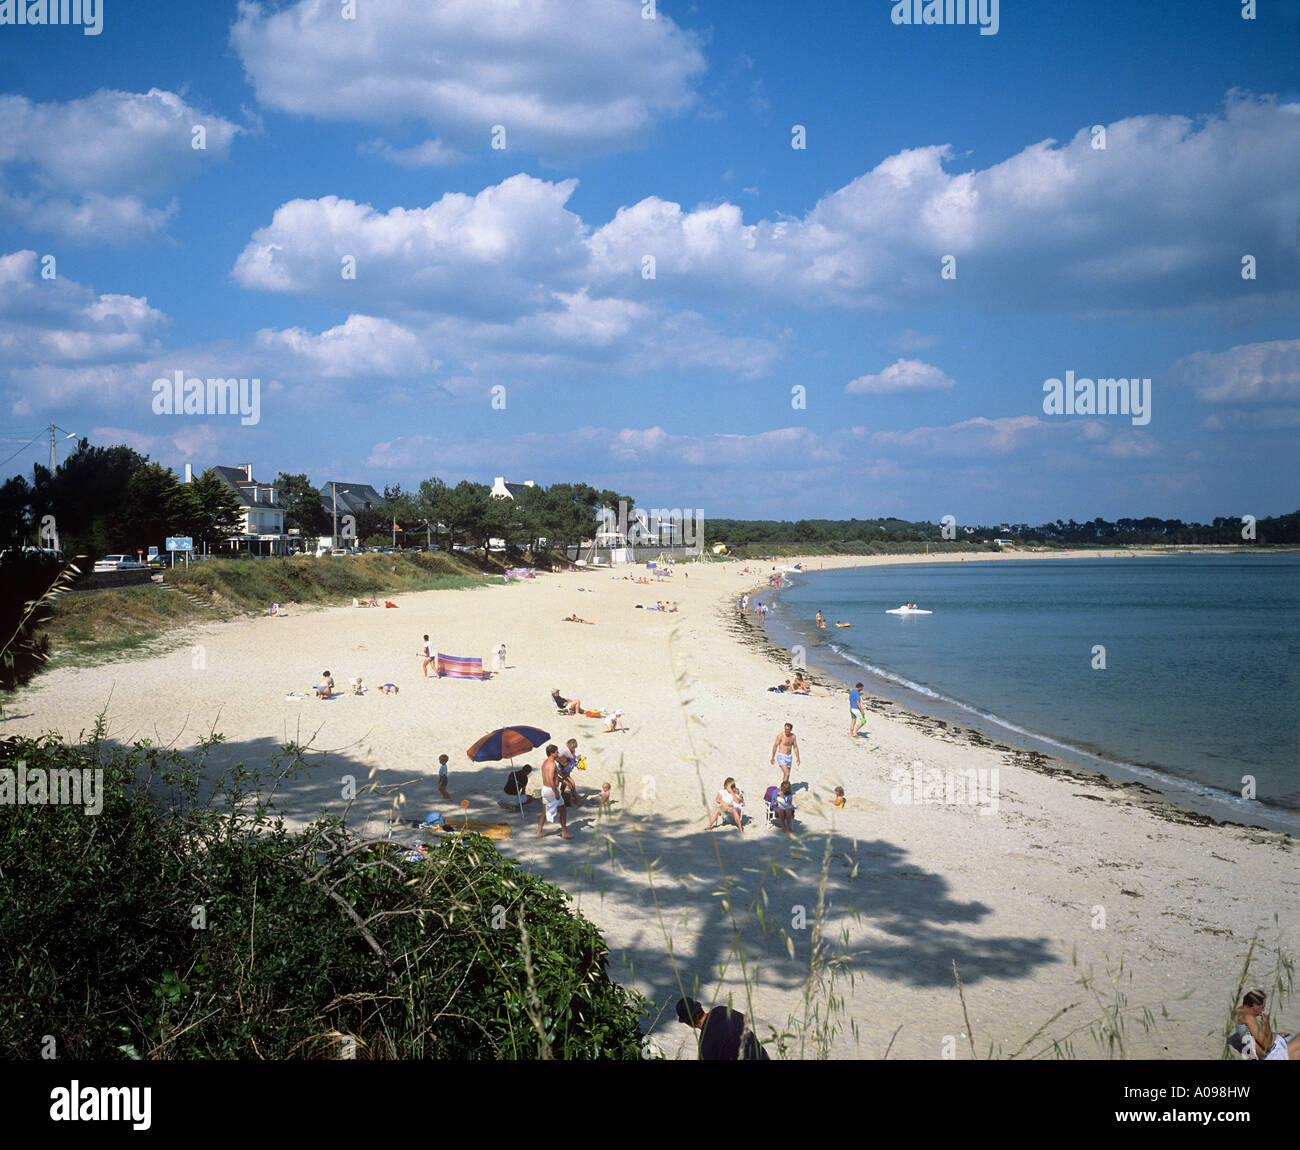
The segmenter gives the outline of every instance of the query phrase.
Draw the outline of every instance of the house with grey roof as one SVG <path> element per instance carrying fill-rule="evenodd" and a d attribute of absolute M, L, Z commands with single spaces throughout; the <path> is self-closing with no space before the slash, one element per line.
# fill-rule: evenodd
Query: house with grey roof
<path fill-rule="evenodd" d="M 254 480 L 252 463 L 240 467 L 215 466 L 212 470 L 229 485 L 240 502 L 243 518 L 240 531 L 227 539 L 231 551 L 247 550 L 259 554 L 274 555 L 286 553 L 291 538 L 285 531 L 284 518 L 287 508 L 278 502 L 276 488 L 271 484 Z M 187 463 L 184 470 L 184 483 L 191 483 L 194 477 L 192 465 Z"/>

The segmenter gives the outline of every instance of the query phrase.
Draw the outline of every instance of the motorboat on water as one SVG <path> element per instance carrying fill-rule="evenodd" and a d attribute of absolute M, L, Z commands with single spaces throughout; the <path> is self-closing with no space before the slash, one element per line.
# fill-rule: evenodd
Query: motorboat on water
<path fill-rule="evenodd" d="M 929 610 L 922 609 L 907 605 L 904 605 L 893 609 L 887 609 L 886 613 L 902 615 L 928 615 L 933 613 Z"/>

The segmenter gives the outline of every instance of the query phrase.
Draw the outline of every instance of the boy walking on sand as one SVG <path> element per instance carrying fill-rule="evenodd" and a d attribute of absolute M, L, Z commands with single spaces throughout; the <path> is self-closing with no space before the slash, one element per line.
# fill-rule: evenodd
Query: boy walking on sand
<path fill-rule="evenodd" d="M 445 800 L 450 801 L 447 789 L 448 765 L 448 754 L 440 754 L 439 759 L 438 786 L 441 796 Z"/>
<path fill-rule="evenodd" d="M 789 782 L 792 759 L 801 767 L 801 759 L 796 738 L 793 733 L 792 724 L 786 723 L 774 741 L 770 762 L 779 766 L 783 775 L 783 782 Z"/>

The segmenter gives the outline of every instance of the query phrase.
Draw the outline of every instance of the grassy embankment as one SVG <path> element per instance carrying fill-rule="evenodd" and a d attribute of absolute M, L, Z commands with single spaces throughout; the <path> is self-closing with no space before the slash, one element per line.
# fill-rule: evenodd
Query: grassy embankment
<path fill-rule="evenodd" d="M 144 649 L 156 654 L 184 644 L 184 628 L 241 614 L 267 612 L 271 603 L 331 606 L 348 602 L 355 597 L 391 598 L 399 594 L 443 588 L 468 588 L 491 583 L 493 570 L 465 554 L 420 553 L 416 554 L 251 560 L 210 560 L 166 571 L 164 585 L 150 584 L 121 589 L 60 596 L 49 628 L 54 666 L 70 660 L 81 666 L 128 657 Z"/>

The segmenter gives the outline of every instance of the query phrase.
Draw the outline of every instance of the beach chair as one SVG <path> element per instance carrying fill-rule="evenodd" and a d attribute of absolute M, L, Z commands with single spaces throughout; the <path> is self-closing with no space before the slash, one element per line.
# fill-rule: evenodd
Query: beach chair
<path fill-rule="evenodd" d="M 779 828 L 780 825 L 776 810 L 776 799 L 779 792 L 779 786 L 771 785 L 764 792 L 763 799 L 765 811 L 765 826 L 769 828 Z"/>

